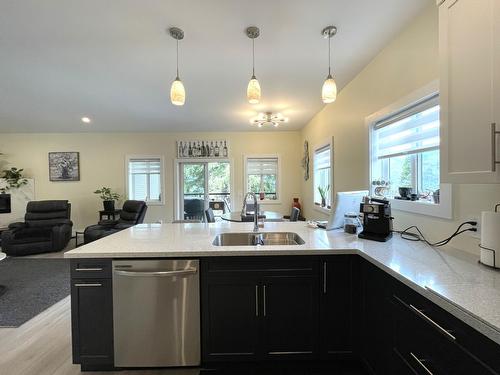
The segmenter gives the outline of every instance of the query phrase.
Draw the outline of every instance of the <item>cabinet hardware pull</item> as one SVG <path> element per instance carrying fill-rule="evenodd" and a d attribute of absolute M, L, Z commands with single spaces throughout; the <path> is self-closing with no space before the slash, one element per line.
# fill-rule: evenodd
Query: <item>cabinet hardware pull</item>
<path fill-rule="evenodd" d="M 255 316 L 258 317 L 259 315 L 259 309 L 258 292 L 258 285 L 255 285 Z"/>
<path fill-rule="evenodd" d="M 327 294 L 327 261 L 323 262 L 323 294 Z"/>
<path fill-rule="evenodd" d="M 102 284 L 100 283 L 77 283 L 73 285 L 76 287 L 102 287 Z"/>
<path fill-rule="evenodd" d="M 423 368 L 428 375 L 433 375 L 433 374 L 423 362 L 425 361 L 418 358 L 411 352 L 410 353 L 411 357 Z"/>
<path fill-rule="evenodd" d="M 497 160 L 496 155 L 497 142 L 496 141 L 497 137 L 500 133 L 500 131 L 496 131 L 496 123 L 492 123 L 491 126 L 491 149 L 492 149 L 491 153 L 492 167 L 491 165 L 492 171 L 492 172 L 496 172 L 496 168 L 497 164 L 500 164 L 500 161 Z"/>
<path fill-rule="evenodd" d="M 263 316 L 265 317 L 267 312 L 266 311 L 266 285 L 264 285 L 263 288 Z"/>
<path fill-rule="evenodd" d="M 168 271 L 131 271 L 117 270 L 115 269 L 114 273 L 118 275 L 124 276 L 135 277 L 171 277 L 184 275 L 197 274 L 197 268 L 189 268 L 184 270 Z"/>
<path fill-rule="evenodd" d="M 82 272 L 101 271 L 103 271 L 103 268 L 76 268 L 75 271 Z"/>
<path fill-rule="evenodd" d="M 451 334 L 450 331 L 442 327 L 437 323 L 429 317 L 421 310 L 410 304 L 410 308 L 421 317 L 432 325 L 449 338 L 454 341 L 456 340 L 456 337 Z"/>

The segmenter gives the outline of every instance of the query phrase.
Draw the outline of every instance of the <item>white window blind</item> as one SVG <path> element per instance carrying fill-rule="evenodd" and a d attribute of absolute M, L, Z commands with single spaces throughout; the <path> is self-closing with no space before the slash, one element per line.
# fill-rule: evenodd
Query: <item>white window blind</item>
<path fill-rule="evenodd" d="M 440 144 L 439 129 L 439 111 L 438 96 L 435 95 L 420 102 L 402 111 L 392 115 L 374 124 L 373 133 L 373 150 L 377 159 L 382 159 L 434 150 L 438 149 Z"/>
<path fill-rule="evenodd" d="M 330 168 L 331 160 L 331 152 L 330 147 L 329 145 L 315 151 L 314 160 L 314 168 L 315 170 L 327 168 Z"/>
<path fill-rule="evenodd" d="M 276 175 L 278 168 L 278 162 L 277 158 L 247 158 L 247 175 Z"/>
<path fill-rule="evenodd" d="M 161 202 L 161 182 L 162 164 L 160 158 L 131 158 L 128 163 L 129 183 L 129 199 L 139 200 L 143 200 L 151 202 Z"/>

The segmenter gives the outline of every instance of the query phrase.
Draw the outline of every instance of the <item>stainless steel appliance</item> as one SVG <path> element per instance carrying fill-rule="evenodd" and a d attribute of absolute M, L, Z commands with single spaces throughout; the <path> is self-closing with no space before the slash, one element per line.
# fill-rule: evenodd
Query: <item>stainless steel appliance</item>
<path fill-rule="evenodd" d="M 200 364 L 200 325 L 199 260 L 113 260 L 113 302 L 115 367 L 158 367 L 181 366 L 196 366 Z"/>

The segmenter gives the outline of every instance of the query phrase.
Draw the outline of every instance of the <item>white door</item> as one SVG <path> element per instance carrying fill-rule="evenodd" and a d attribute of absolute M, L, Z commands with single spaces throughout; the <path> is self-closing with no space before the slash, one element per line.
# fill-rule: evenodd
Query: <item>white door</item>
<path fill-rule="evenodd" d="M 495 17 L 493 11 L 500 0 L 447 0 L 439 7 L 440 47 L 441 149 L 441 182 L 472 183 L 491 183 L 500 181 L 500 173 L 492 171 L 493 150 L 491 128 L 494 118 L 493 72 L 500 67 L 494 63 L 494 43 L 498 44 L 500 37 L 494 27 Z"/>

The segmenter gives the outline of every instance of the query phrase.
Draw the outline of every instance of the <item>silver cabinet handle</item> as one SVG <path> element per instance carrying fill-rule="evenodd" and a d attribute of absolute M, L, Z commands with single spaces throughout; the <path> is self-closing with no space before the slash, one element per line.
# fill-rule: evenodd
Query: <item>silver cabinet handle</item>
<path fill-rule="evenodd" d="M 171 271 L 134 271 L 114 270 L 114 273 L 118 275 L 132 277 L 169 277 L 186 275 L 197 274 L 197 268 L 188 268 L 190 269 Z"/>
<path fill-rule="evenodd" d="M 77 283 L 73 285 L 76 287 L 102 287 L 102 284 L 100 283 Z"/>
<path fill-rule="evenodd" d="M 432 325 L 449 338 L 454 341 L 456 340 L 456 337 L 451 334 L 449 330 L 447 330 L 441 326 L 429 317 L 421 310 L 410 304 L 410 308 L 421 317 Z"/>
<path fill-rule="evenodd" d="M 415 360 L 428 375 L 433 375 L 433 374 L 429 369 L 423 362 L 425 361 L 420 359 L 412 353 L 410 352 L 411 357 Z"/>
<path fill-rule="evenodd" d="M 258 285 L 255 285 L 255 316 L 258 317 L 259 315 L 259 309 L 258 292 Z"/>
<path fill-rule="evenodd" d="M 263 316 L 265 317 L 267 313 L 266 310 L 266 285 L 264 285 L 263 288 Z"/>
<path fill-rule="evenodd" d="M 75 271 L 82 272 L 99 271 L 103 271 L 103 268 L 76 268 Z"/>
<path fill-rule="evenodd" d="M 496 151 L 497 147 L 496 143 L 497 137 L 500 133 L 500 131 L 496 131 L 496 123 L 492 123 L 491 126 L 491 152 L 492 168 L 491 168 L 493 173 L 494 171 L 495 173 L 497 164 L 500 164 L 500 161 L 497 160 L 496 155 Z"/>
<path fill-rule="evenodd" d="M 327 261 L 323 262 L 323 294 L 327 294 Z"/>

